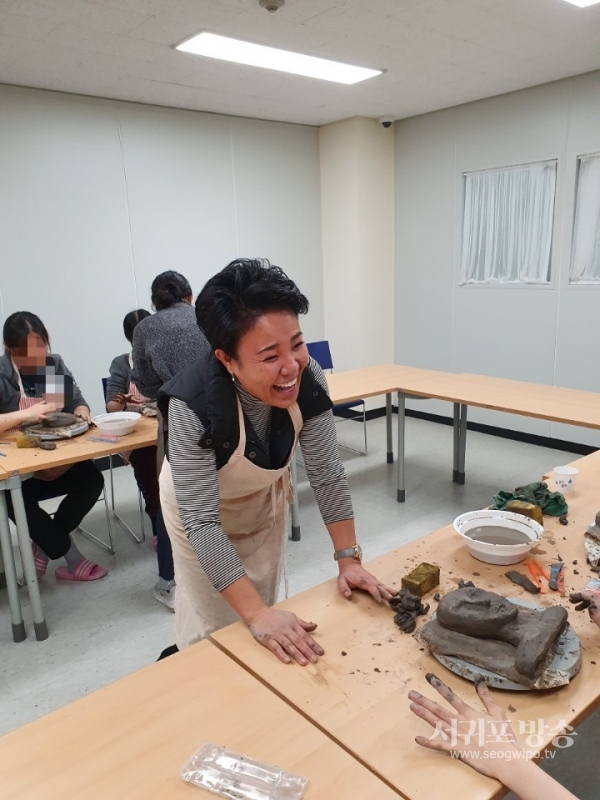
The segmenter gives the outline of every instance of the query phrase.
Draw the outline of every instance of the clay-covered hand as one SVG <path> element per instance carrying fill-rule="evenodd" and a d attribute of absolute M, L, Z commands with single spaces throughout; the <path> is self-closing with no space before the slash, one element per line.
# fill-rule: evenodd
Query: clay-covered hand
<path fill-rule="evenodd" d="M 26 409 L 23 409 L 20 413 L 22 422 L 32 422 L 36 423 L 41 421 L 44 416 L 54 412 L 57 410 L 55 405 L 44 401 L 36 404 Z"/>
<path fill-rule="evenodd" d="M 587 590 L 582 590 L 581 594 L 582 598 L 589 602 L 588 610 L 590 618 L 600 628 L 600 607 L 598 604 L 598 594 Z"/>
<path fill-rule="evenodd" d="M 266 607 L 261 610 L 251 621 L 249 625 L 250 630 L 255 639 L 272 652 L 284 663 L 289 663 L 293 660 L 303 666 L 317 662 L 319 656 L 324 655 L 324 650 L 309 634 L 317 628 L 316 623 L 304 621 L 292 613 Z"/>
<path fill-rule="evenodd" d="M 73 414 L 83 420 L 89 424 L 91 421 L 90 409 L 84 405 L 80 405 L 74 409 Z"/>
<path fill-rule="evenodd" d="M 355 557 L 348 559 L 341 559 L 338 563 L 339 569 L 339 573 L 337 581 L 339 591 L 345 598 L 350 599 L 352 594 L 352 589 L 360 589 L 369 593 L 379 604 L 384 600 L 390 600 L 396 593 L 397 591 L 385 585 L 363 567 Z"/>
<path fill-rule="evenodd" d="M 492 699 L 484 679 L 476 682 L 475 687 L 485 711 L 479 711 L 472 708 L 455 695 L 453 691 L 432 673 L 425 676 L 431 685 L 455 711 L 432 701 L 415 691 L 408 692 L 411 711 L 436 729 L 436 734 L 430 739 L 419 735 L 415 741 L 420 745 L 427 748 L 453 754 L 482 774 L 502 780 L 502 774 L 512 755 L 520 750 L 505 713 Z M 489 754 L 494 750 L 494 758 Z"/>

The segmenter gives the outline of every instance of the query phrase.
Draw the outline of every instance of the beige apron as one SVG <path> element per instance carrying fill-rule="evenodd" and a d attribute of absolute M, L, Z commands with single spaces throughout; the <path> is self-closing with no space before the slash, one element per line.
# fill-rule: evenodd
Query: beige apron
<path fill-rule="evenodd" d="M 239 398 L 237 402 L 240 433 L 238 446 L 228 462 L 218 472 L 218 477 L 221 525 L 242 562 L 245 572 L 267 605 L 276 603 L 284 562 L 287 531 L 287 510 L 292 498 L 290 465 L 302 425 L 302 415 L 296 403 L 288 409 L 295 431 L 294 445 L 286 465 L 280 469 L 270 470 L 258 467 L 245 455 L 246 439 L 243 413 Z M 175 632 L 177 646 L 182 649 L 204 638 L 212 632 L 238 620 L 238 616 L 215 588 L 204 571 L 187 537 L 179 515 L 169 462 L 165 459 L 159 479 L 162 512 L 172 546 L 177 588 L 175 598 Z"/>

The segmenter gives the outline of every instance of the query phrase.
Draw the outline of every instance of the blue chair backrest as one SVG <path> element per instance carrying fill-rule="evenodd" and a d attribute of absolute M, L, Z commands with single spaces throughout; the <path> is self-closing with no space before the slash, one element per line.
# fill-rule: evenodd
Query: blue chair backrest
<path fill-rule="evenodd" d="M 328 340 L 307 343 L 307 347 L 309 354 L 320 366 L 323 370 L 333 369 L 333 364 Z"/>
<path fill-rule="evenodd" d="M 107 388 L 108 378 L 102 378 L 102 383 L 104 398 L 106 404 L 107 398 Z"/>

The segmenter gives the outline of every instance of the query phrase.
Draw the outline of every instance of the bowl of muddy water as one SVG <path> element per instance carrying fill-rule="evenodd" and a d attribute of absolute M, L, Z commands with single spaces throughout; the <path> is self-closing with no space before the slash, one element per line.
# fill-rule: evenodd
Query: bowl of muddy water
<path fill-rule="evenodd" d="M 463 539 L 471 555 L 479 561 L 497 565 L 508 565 L 518 563 L 524 560 L 532 547 L 539 541 L 543 533 L 543 527 L 533 520 L 520 514 L 493 509 L 484 509 L 463 514 L 455 519 L 454 528 Z"/>

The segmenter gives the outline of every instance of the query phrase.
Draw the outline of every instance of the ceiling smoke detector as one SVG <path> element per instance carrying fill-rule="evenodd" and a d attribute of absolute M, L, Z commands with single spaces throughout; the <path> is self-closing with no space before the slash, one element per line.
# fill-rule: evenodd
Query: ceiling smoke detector
<path fill-rule="evenodd" d="M 259 5 L 270 13 L 274 13 L 284 5 L 285 0 L 259 0 Z"/>

